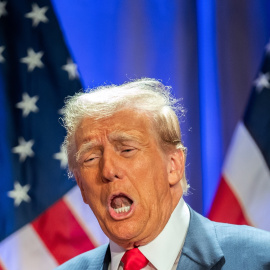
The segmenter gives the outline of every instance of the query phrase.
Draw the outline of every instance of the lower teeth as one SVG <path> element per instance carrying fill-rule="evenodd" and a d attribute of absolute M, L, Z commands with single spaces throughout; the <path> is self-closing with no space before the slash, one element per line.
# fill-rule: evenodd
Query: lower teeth
<path fill-rule="evenodd" d="M 117 213 L 121 213 L 128 212 L 130 210 L 130 206 L 125 206 L 127 207 L 123 207 L 115 209 L 113 210 Z"/>

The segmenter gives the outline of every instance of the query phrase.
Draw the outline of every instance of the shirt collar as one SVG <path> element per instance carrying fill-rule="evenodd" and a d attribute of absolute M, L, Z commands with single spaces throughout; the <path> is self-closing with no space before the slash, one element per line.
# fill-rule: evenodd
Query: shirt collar
<path fill-rule="evenodd" d="M 186 204 L 182 197 L 173 212 L 168 222 L 160 234 L 151 242 L 145 245 L 138 248 L 151 263 L 156 269 L 162 269 L 167 270 L 171 269 L 178 255 L 184 244 L 185 239 L 189 224 L 190 218 L 190 213 L 188 208 Z M 110 240 L 111 260 L 111 270 L 117 270 L 119 266 L 120 261 L 122 257 L 125 252 L 125 249 L 117 245 L 117 244 Z"/>

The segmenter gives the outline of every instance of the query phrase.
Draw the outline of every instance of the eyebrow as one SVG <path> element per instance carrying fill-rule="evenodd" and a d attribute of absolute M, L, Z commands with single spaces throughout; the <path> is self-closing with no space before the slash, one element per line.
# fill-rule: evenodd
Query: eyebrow
<path fill-rule="evenodd" d="M 83 154 L 84 154 L 93 148 L 99 145 L 99 143 L 95 140 L 91 140 L 93 141 L 88 141 L 82 144 L 80 148 L 75 155 L 76 159 L 76 162 L 78 162 Z"/>

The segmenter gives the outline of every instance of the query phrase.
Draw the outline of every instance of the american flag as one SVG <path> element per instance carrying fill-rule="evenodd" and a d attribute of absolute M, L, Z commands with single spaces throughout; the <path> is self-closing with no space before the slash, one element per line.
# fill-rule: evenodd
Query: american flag
<path fill-rule="evenodd" d="M 270 41 L 267 46 L 262 66 L 255 80 L 250 99 L 242 120 L 238 123 L 229 149 L 225 161 L 221 179 L 209 216 L 212 220 L 237 224 L 246 224 L 270 231 L 270 217 L 269 213 L 270 207 Z"/>
<path fill-rule="evenodd" d="M 61 110 L 65 97 L 73 94 L 82 88 L 77 67 L 68 51 L 51 3 L 47 0 L 32 1 L 28 0 L 12 0 L 4 1 L 0 0 L 0 117 L 1 121 L 0 144 L 0 169 L 1 173 L 0 188 L 0 269 L 14 270 L 18 269 L 23 270 L 40 269 L 49 270 L 80 253 L 93 248 L 107 241 L 90 209 L 83 204 L 80 193 L 73 180 L 67 177 L 67 159 L 61 147 L 65 134 L 65 130 L 61 125 Z"/>

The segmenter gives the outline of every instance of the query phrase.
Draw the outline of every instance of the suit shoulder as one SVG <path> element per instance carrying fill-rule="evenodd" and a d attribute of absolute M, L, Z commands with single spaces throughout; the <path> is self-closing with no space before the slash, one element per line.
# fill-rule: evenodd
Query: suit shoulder
<path fill-rule="evenodd" d="M 106 244 L 94 249 L 79 255 L 75 257 L 61 265 L 56 268 L 55 270 L 73 270 L 100 269 L 103 262 L 106 251 L 108 247 L 108 245 Z"/>
<path fill-rule="evenodd" d="M 269 267 L 270 241 L 270 232 L 264 231 L 259 229 L 244 225 L 235 225 L 219 223 L 214 222 L 217 238 L 222 249 L 225 254 L 229 254 L 239 259 L 239 256 L 248 260 L 255 256 L 258 263 L 260 261 L 266 263 Z"/>
<path fill-rule="evenodd" d="M 183 251 L 191 258 L 193 257 L 194 261 L 202 262 L 202 258 L 205 260 L 204 264 L 213 266 L 212 263 L 213 255 L 217 258 L 223 258 L 224 262 L 222 269 L 266 269 L 270 269 L 270 233 L 265 231 L 248 226 L 240 225 L 234 225 L 223 223 L 213 222 L 197 213 L 190 208 L 191 217 L 190 222 L 189 229 Z"/>
<path fill-rule="evenodd" d="M 247 245 L 250 243 L 251 246 L 256 247 L 263 245 L 267 247 L 268 248 L 270 248 L 270 232 L 269 232 L 249 226 L 243 225 L 235 225 L 223 223 L 220 223 L 214 222 L 214 224 L 217 236 L 220 242 L 228 243 L 239 244 L 243 245 L 243 244 Z"/>

